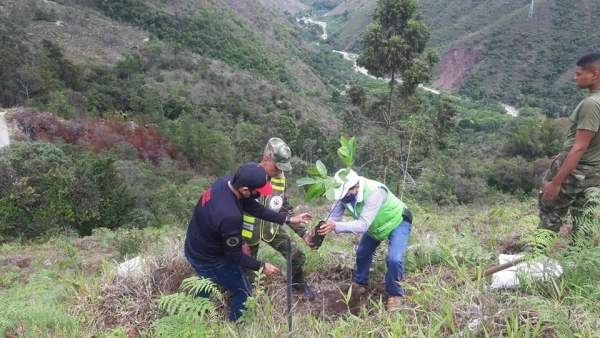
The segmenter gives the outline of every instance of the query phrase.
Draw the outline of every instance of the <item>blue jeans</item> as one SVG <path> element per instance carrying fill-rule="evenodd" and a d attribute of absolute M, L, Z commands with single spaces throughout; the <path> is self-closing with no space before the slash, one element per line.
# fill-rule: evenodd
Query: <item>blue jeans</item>
<path fill-rule="evenodd" d="M 231 293 L 231 307 L 229 317 L 230 321 L 236 321 L 242 314 L 242 310 L 245 310 L 245 303 L 248 297 L 252 295 L 252 285 L 247 276 L 243 274 L 241 266 L 226 257 L 219 261 L 214 263 L 206 264 L 197 262 L 185 251 L 185 256 L 200 278 L 204 277 L 225 288 Z M 199 292 L 197 296 L 206 298 L 210 295 L 204 292 Z"/>
<path fill-rule="evenodd" d="M 402 296 L 403 292 L 402 288 L 398 282 L 403 280 L 403 257 L 411 230 L 411 224 L 406 221 L 402 221 L 388 236 L 389 242 L 389 252 L 386 260 L 387 270 L 385 278 L 385 288 L 388 296 Z M 365 233 L 359 243 L 356 255 L 356 264 L 355 283 L 365 285 L 369 283 L 369 272 L 375 251 L 381 242 L 372 238 Z"/>

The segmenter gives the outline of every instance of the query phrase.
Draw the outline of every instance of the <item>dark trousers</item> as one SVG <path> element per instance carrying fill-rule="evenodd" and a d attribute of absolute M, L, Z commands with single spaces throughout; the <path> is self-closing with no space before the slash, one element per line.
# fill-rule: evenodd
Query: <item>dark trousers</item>
<path fill-rule="evenodd" d="M 226 257 L 217 262 L 207 264 L 198 262 L 191 257 L 186 250 L 185 255 L 188 261 L 194 269 L 199 277 L 204 277 L 225 288 L 231 293 L 231 306 L 229 320 L 236 321 L 242 314 L 242 310 L 246 310 L 245 303 L 248 297 L 252 295 L 252 285 L 248 278 L 243 274 L 241 266 L 235 263 Z M 204 292 L 200 292 L 197 296 L 202 297 L 210 296 Z"/>

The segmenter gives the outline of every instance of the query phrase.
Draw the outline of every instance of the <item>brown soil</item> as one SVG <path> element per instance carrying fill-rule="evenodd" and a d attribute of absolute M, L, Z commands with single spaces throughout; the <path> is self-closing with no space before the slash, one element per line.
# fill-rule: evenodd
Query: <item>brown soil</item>
<path fill-rule="evenodd" d="M 516 254 L 522 252 L 522 246 L 520 242 L 520 239 L 521 235 L 512 235 L 506 239 L 500 248 L 500 252 L 504 254 Z"/>
<path fill-rule="evenodd" d="M 339 267 L 320 275 L 309 276 L 306 280 L 316 295 L 316 299 L 312 303 L 300 292 L 293 290 L 292 312 L 294 316 L 304 317 L 309 314 L 317 319 L 332 321 L 351 314 L 357 315 L 364 309 L 368 311 L 374 308 L 372 301 L 376 303 L 385 301 L 385 290 L 383 280 L 372 281 L 370 285 L 361 290 L 354 287 L 347 303 L 345 299 L 352 284 L 353 273 L 351 269 Z M 267 282 L 265 290 L 274 304 L 276 312 L 284 317 L 287 312 L 286 281 L 282 275 Z M 227 299 L 220 310 L 224 317 L 228 315 L 229 308 Z"/>
<path fill-rule="evenodd" d="M 433 87 L 449 90 L 457 90 L 460 86 L 471 67 L 475 64 L 477 57 L 481 54 L 481 50 L 475 47 L 464 46 L 460 46 L 443 54 L 433 70 L 434 77 L 438 79 L 433 83 Z"/>
<path fill-rule="evenodd" d="M 363 307 L 368 310 L 373 309 L 373 304 L 371 304 L 371 300 L 376 303 L 384 301 L 385 293 L 383 284 L 378 283 L 368 286 L 362 293 L 362 290 L 357 291 L 355 286 L 352 287 L 352 293 L 347 304 L 344 298 L 348 293 L 352 283 L 344 283 L 340 282 L 337 284 L 327 285 L 327 282 L 318 289 L 318 297 L 314 305 L 310 304 L 307 308 L 314 316 L 333 319 L 349 314 L 358 315 Z"/>
<path fill-rule="evenodd" d="M 309 315 L 320 320 L 332 321 L 350 315 L 359 315 L 363 308 L 369 312 L 374 309 L 373 303 L 386 302 L 385 289 L 383 279 L 374 281 L 363 290 L 358 290 L 354 286 L 347 305 L 345 298 L 352 284 L 353 272 L 348 268 L 337 268 L 320 275 L 311 276 L 305 279 L 316 295 L 316 299 L 312 303 L 300 292 L 293 290 L 292 309 L 293 318 L 305 318 Z M 286 320 L 287 314 L 286 280 L 284 276 L 278 276 L 269 280 L 262 286 L 275 307 L 274 313 L 281 316 L 281 320 Z M 230 294 L 222 289 L 224 296 L 223 301 L 216 304 L 218 313 L 224 320 L 228 319 L 230 307 Z"/>
<path fill-rule="evenodd" d="M 314 276 L 311 285 L 317 297 L 313 303 L 306 300 L 297 311 L 301 312 L 305 311 L 311 313 L 314 317 L 334 320 L 341 316 L 352 314 L 357 315 L 363 307 L 368 310 L 372 308 L 371 300 L 377 303 L 385 297 L 385 293 L 383 281 L 373 281 L 368 287 L 359 287 L 353 286 L 353 271 L 349 268 L 338 267 L 319 276 Z M 352 287 L 352 291 L 347 302 L 345 298 Z M 313 280 L 317 278 L 321 280 Z"/>
<path fill-rule="evenodd" d="M 27 268 L 29 267 L 31 260 L 32 259 L 28 256 L 22 255 L 21 254 L 17 255 L 7 256 L 4 261 L 4 265 L 11 266 L 16 266 L 22 269 Z"/>

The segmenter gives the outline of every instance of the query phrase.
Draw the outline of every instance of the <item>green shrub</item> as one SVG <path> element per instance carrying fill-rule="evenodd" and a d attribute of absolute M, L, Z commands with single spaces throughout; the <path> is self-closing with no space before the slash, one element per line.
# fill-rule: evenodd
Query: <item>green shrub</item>
<path fill-rule="evenodd" d="M 55 145 L 42 142 L 14 142 L 6 149 L 2 150 L 0 161 L 3 170 L 0 174 L 0 237 L 18 237 L 27 239 L 52 235 L 58 232 L 74 230 L 81 235 L 90 235 L 93 228 L 102 227 L 113 229 L 121 226 L 129 221 L 133 201 L 121 181 L 110 158 L 97 156 L 85 151 L 68 155 Z"/>

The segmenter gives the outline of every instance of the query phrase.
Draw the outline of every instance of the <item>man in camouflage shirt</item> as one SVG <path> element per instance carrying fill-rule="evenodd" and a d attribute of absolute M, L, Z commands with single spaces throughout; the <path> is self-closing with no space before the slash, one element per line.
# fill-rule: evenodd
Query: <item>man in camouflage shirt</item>
<path fill-rule="evenodd" d="M 279 138 L 271 138 L 266 145 L 260 165 L 264 168 L 270 178 L 270 182 L 274 190 L 270 196 L 260 198 L 259 202 L 269 209 L 291 216 L 293 208 L 289 202 L 286 186 L 284 171 L 289 171 L 293 168 L 290 163 L 291 151 L 284 141 Z M 287 231 L 278 224 L 262 220 L 246 214 L 243 216 L 244 222 L 242 233 L 242 237 L 245 243 L 245 249 L 253 258 L 257 257 L 260 241 L 262 240 L 286 257 L 288 248 L 287 241 L 290 236 Z M 305 254 L 301 251 L 296 242 L 292 238 L 291 245 L 293 287 L 305 294 L 311 302 L 315 299 L 314 291 L 304 282 L 302 267 L 305 261 Z M 288 226 L 310 246 L 312 246 L 312 238 L 303 225 L 291 226 L 286 222 Z M 246 274 L 253 280 L 254 271 L 246 270 Z"/>
<path fill-rule="evenodd" d="M 539 197 L 540 218 L 541 222 L 540 227 L 558 232 L 561 227 L 563 219 L 569 210 L 573 219 L 573 231 L 577 231 L 577 220 L 585 203 L 584 192 L 587 188 L 600 186 L 600 133 L 598 133 L 600 126 L 600 52 L 596 52 L 584 56 L 577 62 L 574 79 L 578 88 L 589 90 L 591 94 L 579 103 L 569 118 L 571 123 L 562 152 L 557 156 L 543 179 Z"/>

